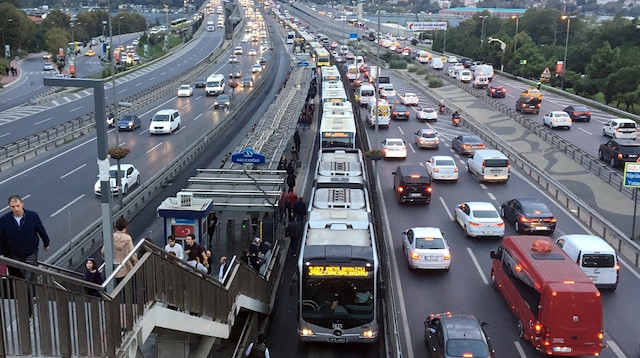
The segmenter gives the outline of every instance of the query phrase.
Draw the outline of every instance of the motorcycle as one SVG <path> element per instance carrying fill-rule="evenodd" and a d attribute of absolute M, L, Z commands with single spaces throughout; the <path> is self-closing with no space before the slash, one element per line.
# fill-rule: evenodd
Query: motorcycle
<path fill-rule="evenodd" d="M 453 126 L 458 127 L 460 124 L 460 120 L 461 120 L 459 115 L 455 115 L 453 116 L 452 117 L 452 122 Z"/>
<path fill-rule="evenodd" d="M 444 114 L 445 110 L 445 105 L 442 104 L 439 106 L 439 110 L 440 114 Z"/>

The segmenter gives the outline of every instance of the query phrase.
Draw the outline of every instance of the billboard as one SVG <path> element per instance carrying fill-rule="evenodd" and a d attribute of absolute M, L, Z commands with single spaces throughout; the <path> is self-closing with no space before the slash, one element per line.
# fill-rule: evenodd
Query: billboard
<path fill-rule="evenodd" d="M 447 22 L 407 22 L 407 26 L 410 30 L 415 31 L 424 31 L 443 30 L 447 30 Z"/>

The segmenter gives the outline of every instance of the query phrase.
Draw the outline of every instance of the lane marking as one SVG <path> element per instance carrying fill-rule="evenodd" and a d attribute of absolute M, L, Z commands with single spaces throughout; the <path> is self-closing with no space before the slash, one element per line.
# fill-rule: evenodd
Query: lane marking
<path fill-rule="evenodd" d="M 204 113 L 201 113 L 197 115 L 194 119 L 194 121 L 199 119 L 202 115 Z"/>
<path fill-rule="evenodd" d="M 405 134 L 401 127 L 399 126 L 398 125 L 398 129 L 403 136 Z"/>
<path fill-rule="evenodd" d="M 588 134 L 588 135 L 592 135 L 592 133 L 582 128 L 577 128 L 580 130 Z"/>
<path fill-rule="evenodd" d="M 127 89 L 123 89 L 123 90 L 118 91 L 119 94 L 127 91 Z"/>
<path fill-rule="evenodd" d="M 52 117 L 50 117 L 48 118 L 34 123 L 34 125 L 37 125 L 43 123 L 52 119 Z"/>
<path fill-rule="evenodd" d="M 86 166 L 86 164 L 82 164 L 82 165 L 61 176 L 60 179 L 63 179 L 68 176 L 81 169 Z"/>
<path fill-rule="evenodd" d="M 0 135 L 0 138 L 6 136 L 7 136 L 11 133 L 7 133 Z"/>
<path fill-rule="evenodd" d="M 467 250 L 475 266 L 485 285 L 488 285 L 489 283 L 481 268 L 481 267 L 474 254 L 471 248 L 467 246 Z"/>
<path fill-rule="evenodd" d="M 615 342 L 616 341 L 611 340 L 607 340 L 606 342 L 609 347 L 617 357 L 622 358 L 624 358 L 628 357 L 626 356 Z"/>
<path fill-rule="evenodd" d="M 137 84 L 136 85 L 136 86 L 140 86 L 144 83 L 141 82 Z"/>
<path fill-rule="evenodd" d="M 185 105 L 180 108 L 183 109 L 184 109 L 190 105 L 190 103 L 189 103 L 185 104 Z"/>
<path fill-rule="evenodd" d="M 497 201 L 495 196 L 490 192 L 487 192 L 487 195 L 492 199 L 490 200 Z"/>
<path fill-rule="evenodd" d="M 80 106 L 70 110 L 68 111 L 73 112 L 80 109 L 84 107 L 84 105 L 82 106 Z"/>
<path fill-rule="evenodd" d="M 409 145 L 409 147 L 414 154 L 416 153 L 416 151 L 413 146 L 412 143 L 407 144 Z"/>
<path fill-rule="evenodd" d="M 514 344 L 520 356 L 520 357 L 524 358 L 528 358 L 527 357 L 521 344 L 519 341 L 514 341 Z"/>
<path fill-rule="evenodd" d="M 148 80 L 151 81 L 155 80 L 155 77 L 153 77 Z"/>
<path fill-rule="evenodd" d="M 81 195 L 72 201 L 61 208 L 57 211 L 53 213 L 50 217 L 54 217 L 55 216 L 61 212 L 65 210 L 72 205 L 81 199 L 86 195 L 84 194 Z"/>
<path fill-rule="evenodd" d="M 442 205 L 443 205 L 445 211 L 449 217 L 451 221 L 454 221 L 454 219 L 453 215 L 450 210 L 449 210 L 447 205 L 442 196 L 439 196 L 439 200 L 440 200 Z"/>
<path fill-rule="evenodd" d="M 148 154 L 158 147 L 164 143 L 162 142 L 159 143 L 150 149 L 146 152 Z"/>

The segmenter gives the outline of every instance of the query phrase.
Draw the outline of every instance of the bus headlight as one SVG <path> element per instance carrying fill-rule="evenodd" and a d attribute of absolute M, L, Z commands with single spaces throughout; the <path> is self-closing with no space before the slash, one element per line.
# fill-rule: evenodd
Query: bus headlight
<path fill-rule="evenodd" d="M 374 338 L 375 336 L 374 332 L 371 330 L 367 330 L 363 332 L 361 336 L 364 338 Z"/>
<path fill-rule="evenodd" d="M 305 328 L 304 328 L 300 331 L 302 336 L 313 336 L 314 334 L 312 330 Z"/>

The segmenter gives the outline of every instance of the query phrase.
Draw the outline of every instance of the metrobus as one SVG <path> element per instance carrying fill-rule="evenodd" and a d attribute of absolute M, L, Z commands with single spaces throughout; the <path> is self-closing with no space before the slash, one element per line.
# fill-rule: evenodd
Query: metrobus
<path fill-rule="evenodd" d="M 545 354 L 557 356 L 598 356 L 602 350 L 603 328 L 603 320 L 601 296 L 591 279 L 547 236 L 509 236 L 503 240 L 497 251 L 491 251 L 491 280 L 495 287 L 499 290 L 516 317 L 519 336 L 530 341 L 536 349 Z"/>
<path fill-rule="evenodd" d="M 316 66 L 319 67 L 326 66 L 330 66 L 330 53 L 324 48 L 319 48 L 315 50 L 316 56 Z"/>
<path fill-rule="evenodd" d="M 287 37 L 286 42 L 288 45 L 294 43 L 295 36 L 295 32 L 291 31 L 287 33 Z"/>
<path fill-rule="evenodd" d="M 340 102 L 344 103 L 348 102 L 347 94 L 343 87 L 337 88 L 325 87 L 323 84 L 322 99 L 322 103 L 334 102 L 332 103 Z"/>
<path fill-rule="evenodd" d="M 321 68 L 322 83 L 323 85 L 327 83 L 338 83 L 342 86 L 340 73 L 337 67 L 335 65 L 333 66 L 326 66 Z"/>
<path fill-rule="evenodd" d="M 185 18 L 179 18 L 171 21 L 171 27 L 177 27 L 187 22 L 187 19 Z"/>
<path fill-rule="evenodd" d="M 338 102 L 328 102 L 323 105 L 323 111 L 320 126 L 320 148 L 347 148 L 356 149 L 356 126 L 352 108 L 350 103 Z"/>

